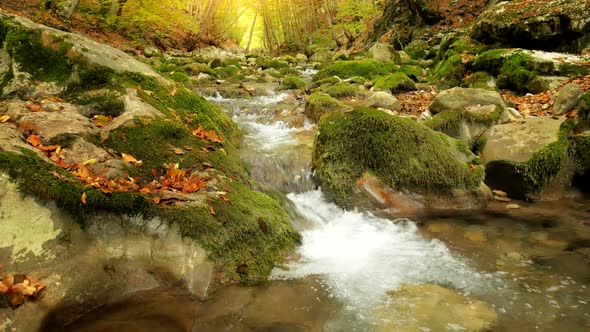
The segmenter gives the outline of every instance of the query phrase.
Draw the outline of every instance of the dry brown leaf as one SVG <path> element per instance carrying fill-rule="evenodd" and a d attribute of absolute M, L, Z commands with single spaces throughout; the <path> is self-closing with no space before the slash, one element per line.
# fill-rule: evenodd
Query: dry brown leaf
<path fill-rule="evenodd" d="M 27 142 L 32 145 L 32 146 L 37 147 L 41 145 L 42 145 L 41 140 L 39 135 L 31 135 L 27 138 Z"/>
<path fill-rule="evenodd" d="M 45 146 L 41 145 L 37 148 L 43 151 L 47 151 L 47 152 L 56 150 L 61 147 L 59 145 L 55 145 Z"/>
<path fill-rule="evenodd" d="M 44 111 L 41 107 L 41 106 L 34 104 L 28 104 L 27 103 L 26 108 L 32 112 L 44 112 Z"/>
<path fill-rule="evenodd" d="M 169 96 L 172 96 L 173 97 L 177 95 L 178 91 L 176 87 L 176 85 L 171 92 L 170 91 Z"/>
<path fill-rule="evenodd" d="M 87 196 L 85 192 L 84 192 L 81 197 L 81 202 L 85 205 L 87 202 Z"/>
<path fill-rule="evenodd" d="M 178 155 L 184 155 L 185 153 L 182 149 L 178 148 L 172 148 L 171 151 Z"/>
<path fill-rule="evenodd" d="M 161 200 L 162 199 L 158 196 L 155 196 L 151 199 L 153 200 L 155 204 L 159 204 Z"/>
<path fill-rule="evenodd" d="M 211 215 L 216 215 L 216 213 L 213 207 L 209 206 L 209 211 Z"/>

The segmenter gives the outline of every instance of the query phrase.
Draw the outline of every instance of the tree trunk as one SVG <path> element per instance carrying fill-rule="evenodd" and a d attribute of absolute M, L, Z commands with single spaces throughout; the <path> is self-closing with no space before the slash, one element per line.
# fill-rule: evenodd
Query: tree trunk
<path fill-rule="evenodd" d="M 247 54 L 250 50 L 250 49 L 253 33 L 255 26 L 259 9 L 261 1 L 262 0 L 259 0 L 255 11 L 254 19 L 253 19 L 249 34 L 248 43 L 247 42 L 246 52 Z"/>

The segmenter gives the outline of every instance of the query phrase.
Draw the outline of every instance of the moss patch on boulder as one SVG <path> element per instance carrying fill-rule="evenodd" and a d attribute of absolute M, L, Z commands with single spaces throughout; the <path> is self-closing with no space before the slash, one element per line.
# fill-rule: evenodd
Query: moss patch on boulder
<path fill-rule="evenodd" d="M 301 89 L 306 87 L 307 83 L 301 79 L 297 77 L 293 76 L 286 76 L 281 82 L 280 87 L 278 87 L 282 90 L 288 90 Z"/>
<path fill-rule="evenodd" d="M 374 77 L 388 74 L 397 71 L 400 67 L 392 63 L 386 63 L 371 59 L 365 59 L 357 61 L 338 61 L 322 69 L 312 77 L 313 82 L 332 76 L 337 76 L 342 79 L 345 78 L 350 78 L 355 76 L 359 76 L 371 79 Z"/>
<path fill-rule="evenodd" d="M 325 93 L 313 93 L 306 99 L 305 108 L 305 113 L 308 118 L 312 121 L 317 123 L 323 115 L 328 113 L 346 109 L 347 107 L 345 104 L 337 100 L 329 95 Z"/>
<path fill-rule="evenodd" d="M 483 172 L 480 168 L 471 170 L 468 164 L 457 160 L 452 153 L 454 140 L 412 120 L 392 116 L 370 108 L 358 108 L 351 112 L 328 114 L 321 119 L 314 145 L 313 164 L 323 187 L 338 204 L 348 206 L 353 195 L 360 193 L 356 182 L 366 171 L 375 175 L 386 185 L 394 189 L 416 193 L 430 197 L 434 196 L 451 197 L 456 189 L 470 190 L 478 187 L 483 178 Z"/>
<path fill-rule="evenodd" d="M 374 90 L 383 91 L 389 91 L 393 93 L 416 90 L 416 86 L 413 80 L 408 77 L 405 73 L 399 72 L 395 73 L 375 79 L 375 83 L 373 87 Z"/>
<path fill-rule="evenodd" d="M 341 83 L 337 83 L 333 85 L 328 85 L 328 84 L 320 86 L 320 91 L 325 93 L 332 97 L 336 98 L 340 98 L 360 96 L 366 93 L 358 85 L 342 82 Z"/>

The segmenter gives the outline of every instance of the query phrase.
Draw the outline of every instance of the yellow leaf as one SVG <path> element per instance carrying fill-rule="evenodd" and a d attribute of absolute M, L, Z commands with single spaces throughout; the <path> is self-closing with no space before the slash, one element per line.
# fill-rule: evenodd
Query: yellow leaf
<path fill-rule="evenodd" d="M 94 164 L 98 161 L 95 159 L 91 159 L 87 160 L 81 163 L 86 166 L 86 165 L 93 164 Z"/>
<path fill-rule="evenodd" d="M 132 156 L 124 153 L 122 153 L 122 160 L 127 163 L 130 163 L 136 166 L 140 166 L 142 165 L 142 161 L 136 159 Z"/>
<path fill-rule="evenodd" d="M 10 116 L 6 115 L 2 115 L 4 116 L 0 116 L 0 123 L 4 123 L 8 121 L 10 118 Z"/>
<path fill-rule="evenodd" d="M 81 200 L 83 204 L 86 204 L 87 203 L 86 198 L 87 200 L 87 196 L 85 192 L 84 192 L 81 197 Z"/>

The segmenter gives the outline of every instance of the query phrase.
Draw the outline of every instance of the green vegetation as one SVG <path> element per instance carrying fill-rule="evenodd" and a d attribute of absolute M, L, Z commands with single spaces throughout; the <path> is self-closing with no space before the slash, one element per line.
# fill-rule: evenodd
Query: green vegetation
<path fill-rule="evenodd" d="M 305 113 L 308 118 L 312 121 L 317 123 L 324 114 L 341 110 L 346 108 L 346 105 L 339 101 L 324 93 L 312 93 L 306 100 L 305 109 Z"/>
<path fill-rule="evenodd" d="M 301 89 L 306 87 L 307 83 L 301 79 L 297 77 L 293 76 L 286 76 L 281 82 L 280 89 L 283 90 Z"/>
<path fill-rule="evenodd" d="M 424 76 L 424 71 L 420 66 L 414 65 L 402 65 L 400 68 L 400 72 L 402 72 L 415 81 L 418 82 L 422 80 Z"/>
<path fill-rule="evenodd" d="M 399 66 L 391 63 L 385 63 L 371 59 L 364 59 L 357 61 L 338 61 L 320 70 L 311 80 L 315 82 L 329 77 L 336 76 L 342 79 L 345 78 L 349 78 L 359 76 L 366 78 L 371 79 L 377 76 L 385 75 L 399 70 Z"/>
<path fill-rule="evenodd" d="M 289 66 L 289 63 L 285 61 L 279 60 L 280 59 L 269 58 L 261 56 L 256 59 L 256 65 L 261 68 L 265 69 L 272 68 L 278 69 L 279 68 L 284 68 Z"/>
<path fill-rule="evenodd" d="M 463 78 L 467 71 L 466 66 L 463 64 L 462 59 L 460 54 L 454 54 L 447 57 L 442 61 L 437 64 L 433 72 L 433 76 L 436 81 L 434 82 L 440 82 L 439 84 L 445 87 L 455 87 L 461 85 Z"/>
<path fill-rule="evenodd" d="M 364 91 L 360 89 L 359 85 L 342 82 L 343 83 L 337 83 L 333 85 L 329 85 L 327 84 L 320 87 L 320 91 L 325 93 L 332 97 L 337 98 L 352 97 L 364 95 Z"/>
<path fill-rule="evenodd" d="M 569 147 L 568 138 L 574 126 L 573 120 L 568 120 L 562 124 L 559 132 L 559 136 L 557 141 L 546 146 L 535 152 L 527 162 L 523 163 L 514 163 L 515 171 L 523 177 L 524 185 L 524 192 L 534 194 L 542 191 L 546 186 L 564 167 L 568 159 Z"/>
<path fill-rule="evenodd" d="M 63 85 L 70 77 L 75 59 L 69 59 L 66 53 L 72 46 L 62 41 L 54 40 L 41 42 L 41 31 L 28 31 L 23 29 L 19 29 L 15 24 L 7 20 L 0 20 L 0 41 L 6 42 L 5 47 L 11 57 L 30 73 L 35 80 L 48 81 L 56 81 Z"/>
<path fill-rule="evenodd" d="M 587 129 L 590 125 L 590 91 L 586 92 L 582 96 L 578 105 L 578 123 L 577 127 L 580 129 Z"/>
<path fill-rule="evenodd" d="M 478 187 L 483 177 L 482 171 L 471 172 L 468 164 L 457 161 L 451 151 L 456 148 L 450 145 L 456 140 L 451 139 L 409 119 L 394 117 L 373 109 L 358 108 L 351 112 L 327 114 L 320 121 L 314 147 L 313 162 L 323 187 L 338 204 L 347 205 L 351 197 L 356 191 L 356 180 L 366 172 L 376 175 L 385 185 L 398 190 L 404 189 L 422 194 L 433 193 L 443 196 L 451 196 L 454 189 L 460 188 L 469 189 Z"/>
<path fill-rule="evenodd" d="M 573 136 L 573 140 L 572 143 L 574 156 L 576 164 L 576 173 L 582 175 L 588 174 L 586 173 L 590 171 L 590 135 L 585 133 Z"/>
<path fill-rule="evenodd" d="M 374 90 L 389 91 L 393 93 L 416 90 L 416 86 L 413 80 L 408 77 L 405 73 L 399 72 L 385 76 L 376 78 L 374 84 Z"/>

